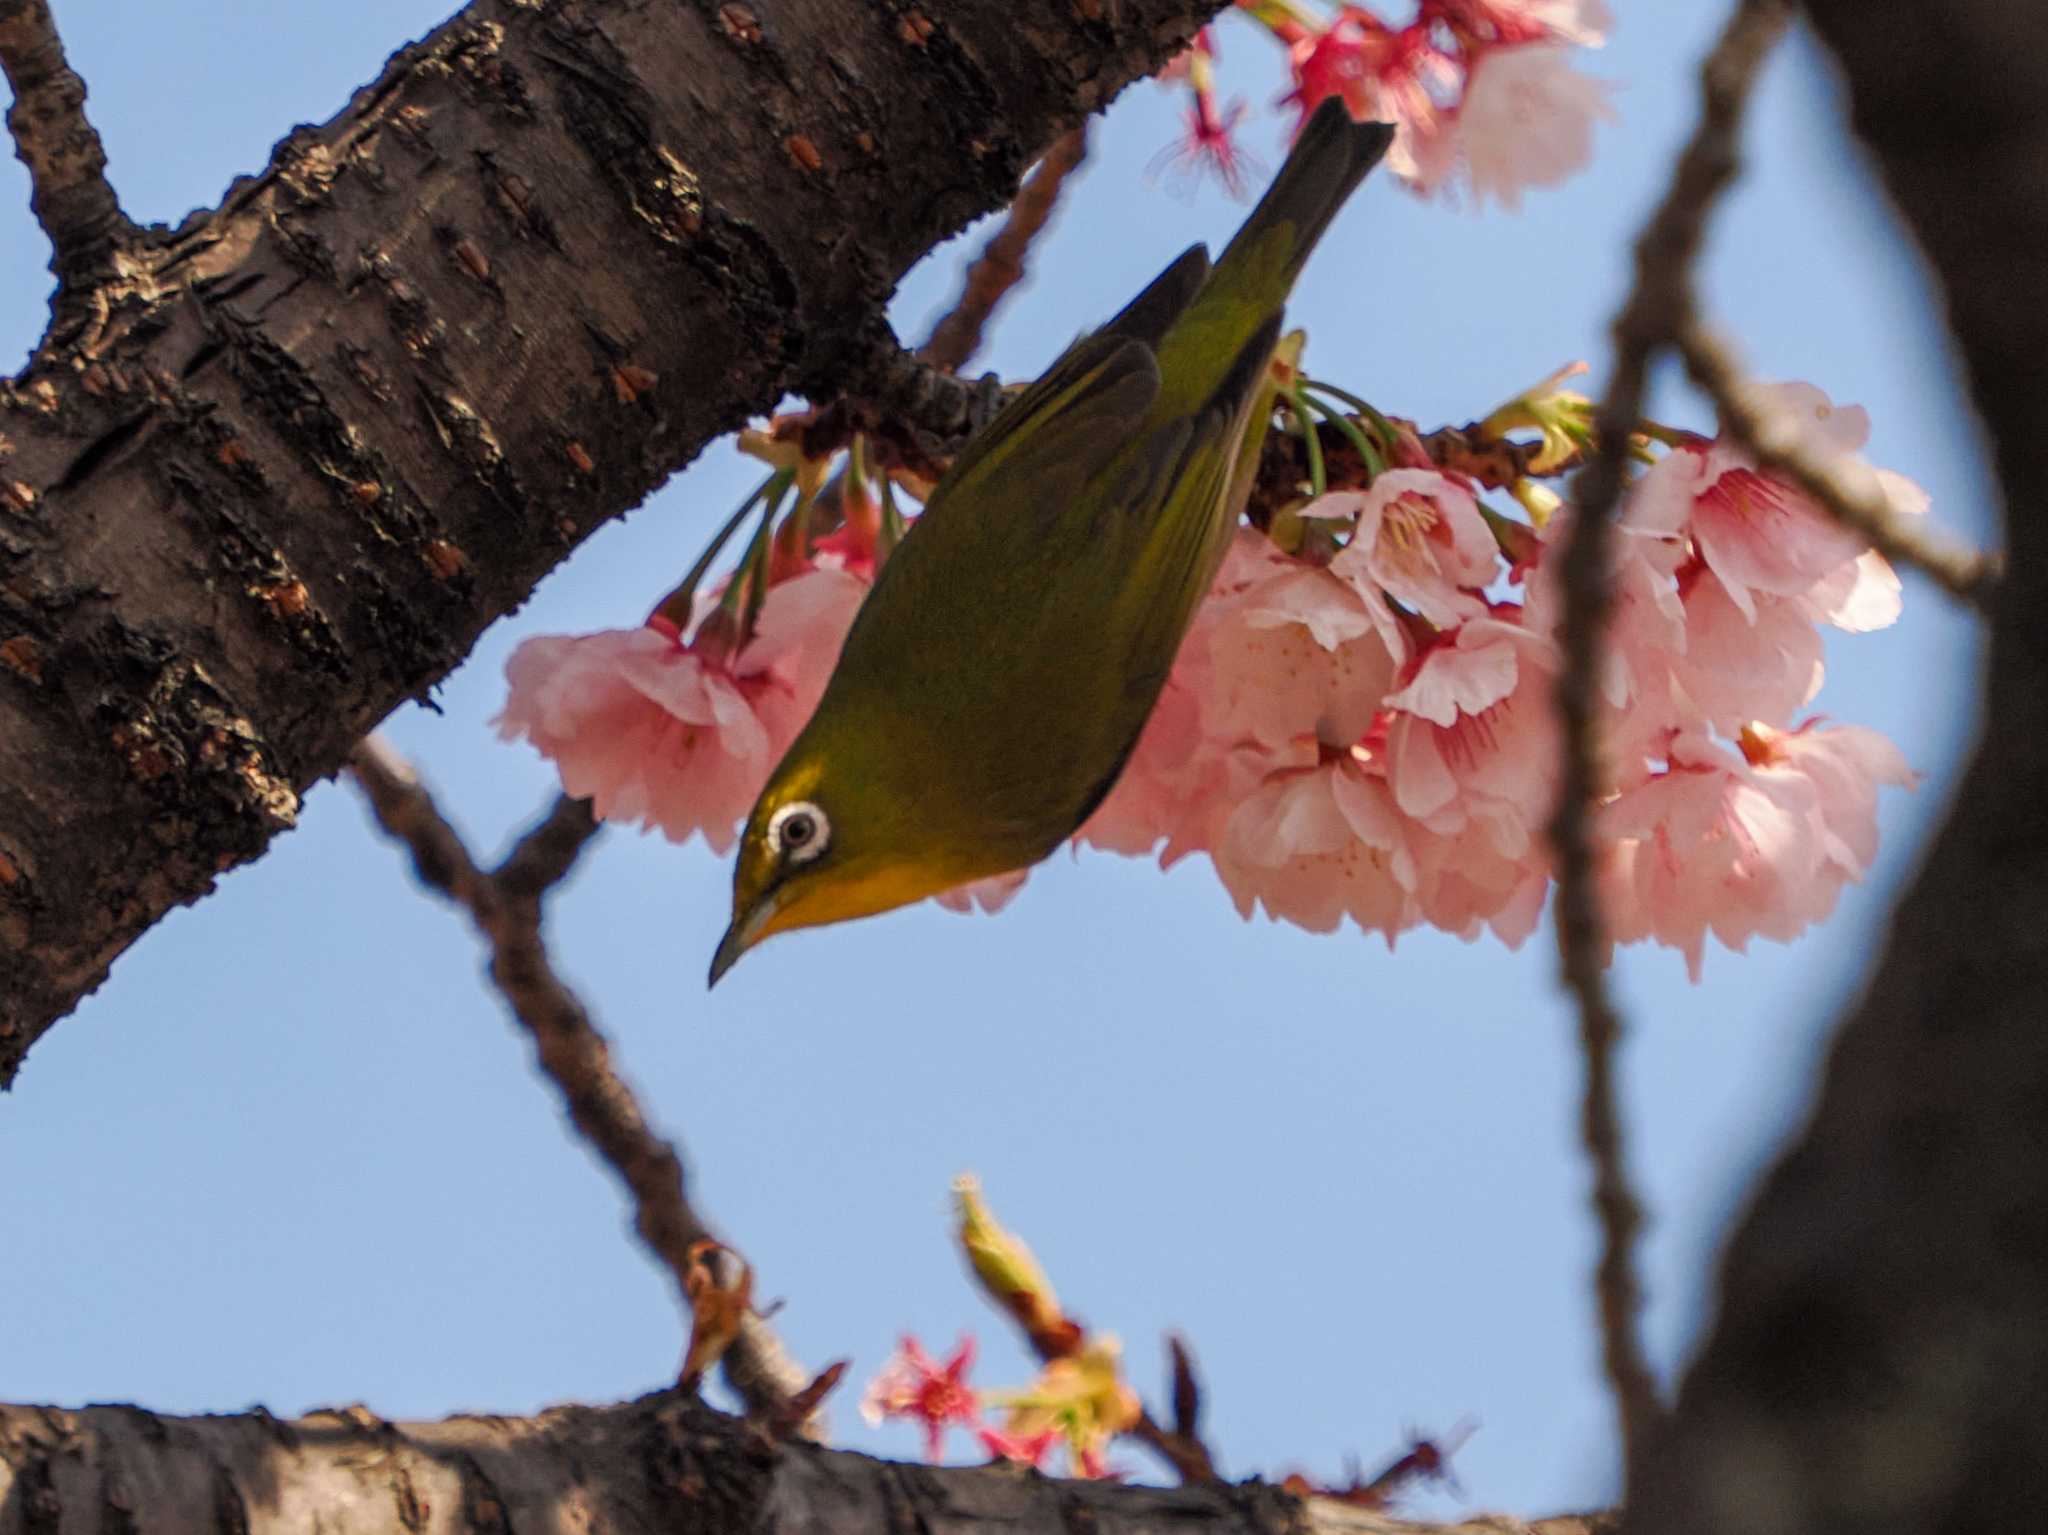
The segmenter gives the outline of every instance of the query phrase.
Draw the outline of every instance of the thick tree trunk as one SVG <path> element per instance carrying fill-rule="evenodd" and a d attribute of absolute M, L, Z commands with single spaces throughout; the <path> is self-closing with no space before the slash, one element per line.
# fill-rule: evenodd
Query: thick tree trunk
<path fill-rule="evenodd" d="M 284 139 L 268 169 L 174 232 L 96 226 L 96 244 L 67 256 L 50 334 L 27 372 L 0 387 L 0 1081 L 142 930 L 293 824 L 299 796 L 395 705 L 431 686 L 581 538 L 637 502 L 714 438 L 793 391 L 828 392 L 874 360 L 880 307 L 901 273 L 943 236 L 1012 195 L 1024 164 L 1061 131 L 1163 61 L 1220 0 L 952 0 L 755 0 L 638 6 L 594 0 L 479 0 L 386 67 L 334 121 Z"/>
<path fill-rule="evenodd" d="M 774 1441 L 753 1427 L 673 1395 L 607 1408 L 560 1408 L 535 1418 L 467 1417 L 426 1424 L 389 1424 L 360 1407 L 320 1412 L 289 1422 L 258 1414 L 176 1420 L 121 1406 L 84 1411 L 0 1407 L 0 1535 L 99 1535 L 106 1531 L 146 1531 L 153 1535 L 427 1535 L 569 1535 L 573 1532 L 687 1530 L 693 1535 L 840 1535 L 998 1528 L 1011 1535 L 1424 1535 L 1501 1535 L 1498 1524 L 1430 1526 L 1322 1500 L 1305 1503 L 1271 1487 L 1127 1488 L 1114 1483 L 1058 1481 L 1012 1467 L 937 1470 Z M 1531 1535 L 1604 1535 L 1610 1520 L 1589 1515 L 1515 1526 Z"/>
<path fill-rule="evenodd" d="M 1995 600 L 1983 738 L 1949 820 L 1894 919 L 1885 954 L 1836 1042 L 1813 1123 L 1764 1185 L 1725 1258 L 1715 1330 L 1687 1376 L 1670 1432 L 1643 1465 L 1629 1527 L 1658 1535 L 2039 1530 L 2048 1512 L 2048 518 L 2048 52 L 2039 8 L 1996 0 L 1809 0 L 1809 12 L 1849 78 L 1855 123 L 1937 271 L 2004 486 L 2009 572 Z"/>

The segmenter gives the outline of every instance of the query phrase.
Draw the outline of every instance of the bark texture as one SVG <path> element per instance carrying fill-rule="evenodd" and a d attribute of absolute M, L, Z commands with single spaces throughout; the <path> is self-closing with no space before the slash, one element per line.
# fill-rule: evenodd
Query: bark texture
<path fill-rule="evenodd" d="M 391 1424 L 360 1407 L 317 1412 L 289 1423 L 260 1412 L 234 1417 L 171 1419 L 122 1405 L 70 1411 L 0 1406 L 0 1535 L 82 1535 L 145 1530 L 155 1535 L 508 1535 L 582 1535 L 591 1531 L 688 1530 L 693 1535 L 957 1535 L 980 1526 L 1010 1535 L 1465 1535 L 1609 1535 L 1605 1515 L 1434 1527 L 1322 1500 L 1305 1502 L 1263 1484 L 1165 1489 L 1060 1481 L 1012 1468 L 937 1470 L 774 1441 L 752 1426 L 670 1394 L 610 1408 L 564 1407 L 530 1419 L 462 1417 L 426 1424 Z"/>
<path fill-rule="evenodd" d="M 714 0 L 648 6 L 616 0 L 479 0 L 391 63 L 333 122 L 292 132 L 265 170 L 177 229 L 122 234 L 111 259 L 60 291 L 49 336 L 26 373 L 0 385 L 0 1080 L 148 925 L 293 825 L 301 795 L 395 705 L 428 689 L 581 538 L 640 500 L 706 444 L 792 390 L 826 395 L 887 363 L 879 309 L 900 274 L 940 238 L 1012 195 L 1027 160 L 1131 80 L 1158 68 L 1219 0 L 962 0 L 924 10 L 910 0 Z"/>
<path fill-rule="evenodd" d="M 1937 272 L 2004 487 L 2009 561 L 1992 606 L 1985 723 L 1974 763 L 1927 863 L 1895 914 L 1885 953 L 1835 1043 L 1812 1124 L 1763 1186 L 1724 1259 L 1715 1329 L 1685 1380 L 1669 1435 L 1637 1465 L 1629 1527 L 1662 1535 L 2004 1531 L 2039 1527 L 2048 1504 L 2048 520 L 2048 104 L 2048 41 L 2037 8 L 1990 0 L 1809 0 L 1808 13 L 1847 74 L 1856 127 Z"/>

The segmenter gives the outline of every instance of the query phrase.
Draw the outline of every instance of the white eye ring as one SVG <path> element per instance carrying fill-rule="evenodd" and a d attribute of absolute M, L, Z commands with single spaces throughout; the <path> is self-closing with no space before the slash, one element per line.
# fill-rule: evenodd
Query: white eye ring
<path fill-rule="evenodd" d="M 815 803 L 797 800 L 774 811 L 767 825 L 766 836 L 770 849 L 794 866 L 809 863 L 824 853 L 829 845 L 831 832 L 829 819 Z"/>

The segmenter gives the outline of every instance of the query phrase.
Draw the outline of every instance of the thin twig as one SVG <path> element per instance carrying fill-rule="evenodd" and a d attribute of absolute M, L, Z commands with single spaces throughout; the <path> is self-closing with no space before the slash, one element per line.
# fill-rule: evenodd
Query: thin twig
<path fill-rule="evenodd" d="M 921 360 L 952 373 L 960 371 L 978 351 L 986 325 L 996 307 L 1025 276 L 1025 259 L 1032 243 L 1050 217 L 1068 176 L 1087 158 L 1087 129 L 1085 123 L 1055 140 L 1023 185 L 1000 229 L 990 238 L 964 275 L 962 289 L 951 310 L 938 321 L 918 354 Z"/>
<path fill-rule="evenodd" d="M 1999 576 L 1998 561 L 1952 543 L 1896 512 L 1874 480 L 1853 481 L 1834 467 L 1807 454 L 1787 424 L 1759 408 L 1728 344 L 1695 317 L 1677 331 L 1674 341 L 1693 382 L 1713 399 L 1725 430 L 1762 465 L 1784 473 L 1837 520 L 1863 535 L 1886 559 L 1922 570 L 1953 596 L 1985 608 Z"/>
<path fill-rule="evenodd" d="M 133 230 L 106 175 L 106 158 L 101 141 L 84 114 L 85 84 L 69 65 L 47 0 L 0 0 L 0 64 L 15 96 L 6 122 L 31 183 L 31 209 L 54 246 L 51 268 L 63 289 L 110 274 L 113 245 Z"/>
<path fill-rule="evenodd" d="M 1583 1143 L 1594 1167 L 1593 1203 L 1603 1233 L 1596 1278 L 1604 1366 L 1614 1392 L 1625 1464 L 1633 1468 L 1662 1410 L 1637 1329 L 1642 1295 L 1633 1252 L 1643 1212 L 1629 1181 L 1615 1083 L 1615 1059 L 1622 1023 L 1605 985 L 1606 939 L 1597 900 L 1590 811 L 1601 788 L 1595 727 L 1599 662 L 1612 597 L 1608 577 L 1608 530 L 1623 489 L 1631 435 L 1640 423 L 1651 359 L 1692 319 L 1691 275 L 1710 211 L 1737 169 L 1737 139 L 1743 109 L 1761 63 L 1790 21 L 1787 0 L 1742 0 L 1701 71 L 1703 104 L 1698 126 L 1675 166 L 1669 190 L 1636 243 L 1634 288 L 1613 324 L 1616 367 L 1595 426 L 1600 448 L 1576 483 L 1576 521 L 1562 562 L 1566 607 L 1560 635 L 1565 659 L 1556 694 L 1565 737 L 1564 777 L 1550 833 L 1558 865 L 1557 919 L 1565 982 L 1577 1000 L 1586 1073 L 1581 1126 Z"/>
<path fill-rule="evenodd" d="M 672 1145 L 651 1130 L 631 1089 L 611 1066 L 608 1047 L 581 1001 L 553 970 L 541 933 L 542 897 L 568 873 L 597 828 L 586 802 L 561 797 L 539 823 L 522 837 L 495 871 L 483 870 L 407 762 L 374 735 L 358 746 L 349 768 L 383 831 L 409 848 L 420 881 L 464 909 L 490 947 L 489 976 L 534 1042 L 539 1065 L 563 1094 L 572 1124 L 622 1180 L 633 1198 L 635 1230 L 673 1278 L 687 1314 L 694 1245 L 716 1239 L 689 1203 L 684 1168 Z M 727 1381 L 753 1412 L 773 1416 L 806 1384 L 807 1377 L 763 1320 L 750 1316 L 721 1362 Z"/>

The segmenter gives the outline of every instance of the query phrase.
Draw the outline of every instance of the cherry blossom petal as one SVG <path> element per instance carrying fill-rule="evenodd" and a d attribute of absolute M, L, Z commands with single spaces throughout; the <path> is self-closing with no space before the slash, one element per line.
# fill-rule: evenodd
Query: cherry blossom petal
<path fill-rule="evenodd" d="M 1028 879 L 1029 870 L 1017 870 L 956 886 L 933 897 L 935 902 L 948 910 L 964 914 L 996 914 L 1007 906 Z"/>
<path fill-rule="evenodd" d="M 1518 211 L 1525 188 L 1557 185 L 1591 161 L 1593 122 L 1615 117 L 1606 83 L 1578 73 L 1564 44 L 1538 44 L 1487 49 L 1472 66 L 1450 132 L 1437 134 L 1421 146 L 1419 181 L 1428 190 L 1444 185 L 1461 168 L 1479 207 L 1490 197 L 1510 211 Z"/>
<path fill-rule="evenodd" d="M 1323 498 L 1337 511 L 1357 518 L 1353 537 L 1330 565 L 1330 573 L 1361 587 L 1376 587 L 1438 628 L 1448 628 L 1486 611 L 1478 593 L 1498 579 L 1501 569 L 1499 549 L 1469 490 L 1440 471 L 1400 468 L 1380 473 L 1365 492 Z M 1317 515 L 1314 503 L 1303 514 Z"/>

